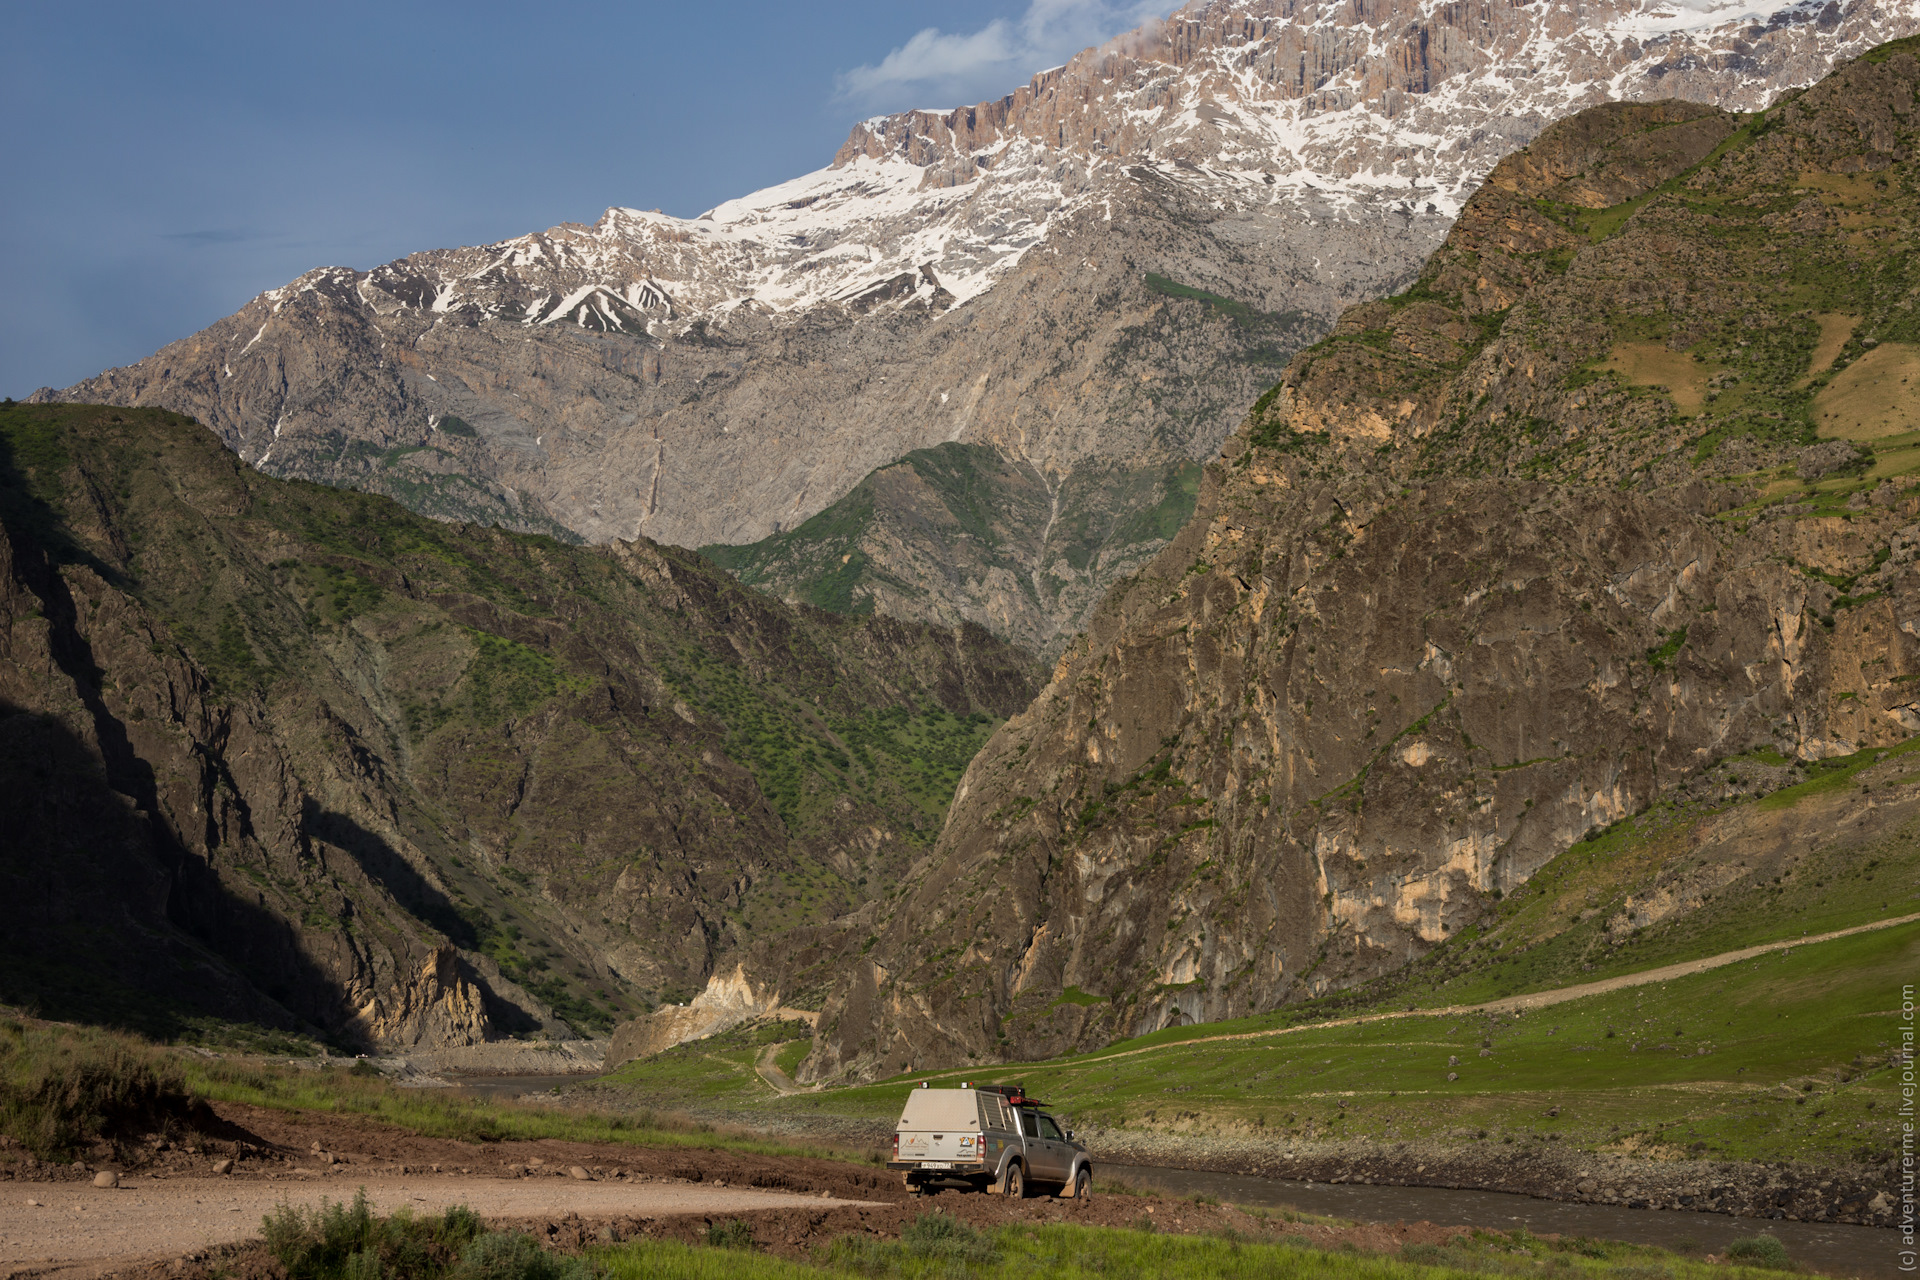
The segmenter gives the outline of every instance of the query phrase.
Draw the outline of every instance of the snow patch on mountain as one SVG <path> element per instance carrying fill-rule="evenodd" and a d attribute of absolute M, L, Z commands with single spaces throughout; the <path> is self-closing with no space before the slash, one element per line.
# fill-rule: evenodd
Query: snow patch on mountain
<path fill-rule="evenodd" d="M 1477 19 L 1437 0 L 1402 0 L 1357 21 L 1348 4 L 1194 2 L 1166 21 L 1045 72 L 1007 99 L 950 112 L 911 112 L 861 121 L 832 165 L 719 205 L 693 220 L 616 207 L 590 227 L 572 223 L 483 247 L 417 255 L 375 270 L 357 282 L 376 312 L 409 307 L 447 317 L 464 310 L 501 320 L 670 336 L 703 318 L 720 324 L 743 306 L 780 314 L 828 305 L 855 310 L 959 307 L 989 291 L 1066 220 L 1124 178 L 1177 184 L 1219 208 L 1306 219 L 1364 219 L 1409 212 L 1452 217 L 1495 161 L 1553 119 L 1608 98 L 1693 97 L 1748 111 L 1820 76 L 1838 59 L 1920 27 L 1920 0 L 1804 0 L 1767 12 L 1743 0 L 1584 0 L 1492 5 Z M 338 287 L 327 273 L 310 273 L 290 289 Z M 285 289 L 262 295 L 278 307 Z"/>

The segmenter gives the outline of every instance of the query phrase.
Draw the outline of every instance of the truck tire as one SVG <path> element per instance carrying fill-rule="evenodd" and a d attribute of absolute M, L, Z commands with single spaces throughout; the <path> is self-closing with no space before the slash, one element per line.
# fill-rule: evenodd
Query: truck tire
<path fill-rule="evenodd" d="M 1004 1178 L 1002 1193 L 1007 1199 L 1024 1199 L 1028 1193 L 1026 1180 L 1023 1168 L 1020 1162 L 1016 1160 L 1009 1163 Z"/>
<path fill-rule="evenodd" d="M 1076 1171 L 1072 1185 L 1072 1199 L 1083 1202 L 1091 1199 L 1091 1177 L 1089 1168 L 1083 1164 Z"/>

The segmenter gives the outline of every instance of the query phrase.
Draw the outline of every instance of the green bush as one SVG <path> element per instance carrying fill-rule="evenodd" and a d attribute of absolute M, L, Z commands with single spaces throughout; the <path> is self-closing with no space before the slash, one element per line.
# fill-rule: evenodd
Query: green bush
<path fill-rule="evenodd" d="M 283 1204 L 263 1219 L 263 1236 L 269 1250 L 285 1269 L 287 1280 L 499 1280 L 591 1280 L 591 1272 L 580 1260 L 546 1252 L 532 1236 L 517 1232 L 486 1233 L 478 1215 L 464 1205 L 450 1208 L 444 1214 L 416 1217 L 404 1211 L 387 1218 L 376 1217 L 362 1188 L 349 1204 L 324 1200 L 317 1209 Z"/>
<path fill-rule="evenodd" d="M 1759 1235 L 1736 1240 L 1727 1247 L 1726 1256 L 1730 1261 L 1737 1261 L 1759 1266 L 1778 1269 L 1789 1269 L 1792 1264 L 1784 1246 L 1777 1238 L 1767 1235 Z"/>
<path fill-rule="evenodd" d="M 915 1218 L 902 1232 L 902 1243 L 910 1254 L 924 1258 L 942 1258 L 966 1262 L 989 1263 L 998 1259 L 999 1249 L 993 1239 L 967 1224 L 944 1213 L 930 1212 Z"/>
<path fill-rule="evenodd" d="M 460 1266 L 452 1272 L 452 1280 L 591 1280 L 592 1272 L 582 1260 L 548 1252 L 529 1234 L 518 1232 L 500 1232 L 480 1236 L 472 1241 L 464 1251 Z"/>
<path fill-rule="evenodd" d="M 375 1222 L 364 1189 L 357 1192 L 351 1204 L 323 1200 L 317 1210 L 284 1203 L 263 1218 L 262 1233 L 270 1253 L 285 1267 L 290 1280 L 319 1280 L 323 1277 L 344 1275 L 349 1260 L 371 1250 L 375 1244 Z"/>
<path fill-rule="evenodd" d="M 745 1221 L 735 1218 L 709 1224 L 706 1234 L 706 1243 L 711 1247 L 733 1249 L 754 1250 L 757 1246 L 751 1225 Z"/>

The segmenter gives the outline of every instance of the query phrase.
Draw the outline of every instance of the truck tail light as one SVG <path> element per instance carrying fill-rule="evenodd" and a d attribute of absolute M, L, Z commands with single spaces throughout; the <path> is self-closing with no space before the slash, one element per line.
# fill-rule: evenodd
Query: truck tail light
<path fill-rule="evenodd" d="M 899 1135 L 897 1132 L 892 1135 L 893 1158 L 897 1161 L 899 1154 Z"/>

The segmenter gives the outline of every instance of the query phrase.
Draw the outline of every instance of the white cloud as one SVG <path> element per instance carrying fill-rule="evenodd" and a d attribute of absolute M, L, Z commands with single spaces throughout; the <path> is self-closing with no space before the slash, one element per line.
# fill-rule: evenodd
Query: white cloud
<path fill-rule="evenodd" d="M 1062 64 L 1077 53 L 1141 25 L 1158 21 L 1165 0 L 1034 0 L 1017 20 L 998 18 L 972 33 L 949 33 L 930 26 L 887 54 L 877 65 L 862 65 L 837 76 L 838 96 L 878 110 L 970 104 L 1000 97 L 1027 81 L 1037 71 Z"/>

